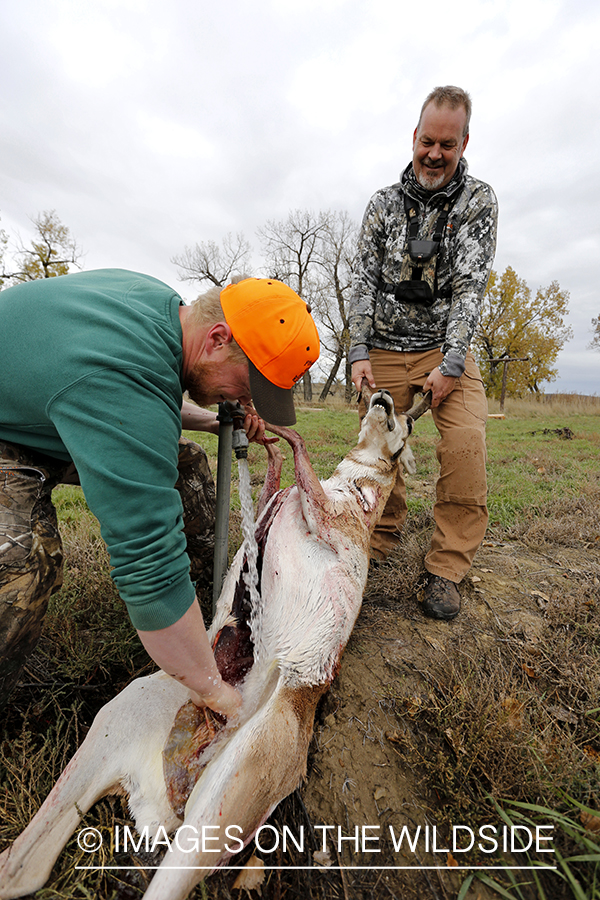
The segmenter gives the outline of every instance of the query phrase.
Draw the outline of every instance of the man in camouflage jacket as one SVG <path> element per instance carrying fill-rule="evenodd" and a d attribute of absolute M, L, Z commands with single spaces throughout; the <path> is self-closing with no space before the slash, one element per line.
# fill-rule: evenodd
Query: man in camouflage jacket
<path fill-rule="evenodd" d="M 352 379 L 358 391 L 365 376 L 371 385 L 389 389 L 399 410 L 409 408 L 415 392 L 432 390 L 432 415 L 442 438 L 436 447 L 440 468 L 434 512 L 436 527 L 425 563 L 429 576 L 422 603 L 425 614 L 440 619 L 452 619 L 460 610 L 460 595 L 457 586 L 470 567 L 487 527 L 485 429 L 487 405 L 482 379 L 469 347 L 478 319 L 495 252 L 498 204 L 490 186 L 469 176 L 463 154 L 469 138 L 470 98 L 463 90 L 452 86 L 434 89 L 424 103 L 413 140 L 413 162 L 403 171 L 400 182 L 376 192 L 366 208 L 359 240 L 350 317 Z M 372 556 L 382 558 L 394 547 L 407 512 L 404 481 L 400 475 L 372 542 Z"/>

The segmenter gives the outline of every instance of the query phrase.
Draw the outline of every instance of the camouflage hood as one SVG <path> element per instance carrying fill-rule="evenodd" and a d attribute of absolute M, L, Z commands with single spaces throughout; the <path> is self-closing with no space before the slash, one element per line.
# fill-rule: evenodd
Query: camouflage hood
<path fill-rule="evenodd" d="M 456 171 L 447 185 L 435 191 L 430 191 L 422 187 L 418 181 L 414 172 L 412 161 L 401 174 L 400 181 L 403 190 L 412 198 L 425 205 L 434 200 L 440 203 L 448 199 L 454 201 L 464 186 L 468 172 L 468 163 L 463 156 L 459 161 Z"/>
<path fill-rule="evenodd" d="M 401 181 L 375 193 L 368 204 L 363 220 L 355 265 L 349 323 L 351 339 L 350 362 L 368 358 L 368 348 L 403 351 L 421 351 L 441 348 L 445 358 L 440 367 L 443 374 L 459 377 L 464 370 L 464 362 L 477 322 L 495 252 L 497 221 L 497 200 L 491 187 L 469 175 L 466 161 L 461 159 L 453 178 L 443 189 L 431 192 L 422 188 L 417 181 L 411 164 L 402 172 Z M 449 198 L 451 206 L 435 262 L 434 300 L 430 305 L 406 301 L 393 293 L 382 290 L 380 285 L 395 286 L 404 281 L 403 264 L 407 250 L 407 216 L 404 204 L 404 193 L 420 202 L 419 240 L 431 240 L 442 209 Z"/>

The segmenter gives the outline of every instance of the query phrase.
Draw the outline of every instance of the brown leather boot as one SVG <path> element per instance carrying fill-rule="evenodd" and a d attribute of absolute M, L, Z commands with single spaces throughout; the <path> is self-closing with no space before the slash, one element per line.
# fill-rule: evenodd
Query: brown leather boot
<path fill-rule="evenodd" d="M 440 576 L 430 574 L 429 579 L 424 591 L 424 596 L 422 605 L 424 614 L 429 617 L 444 620 L 450 620 L 457 616 L 461 607 L 461 598 L 456 584 Z"/>

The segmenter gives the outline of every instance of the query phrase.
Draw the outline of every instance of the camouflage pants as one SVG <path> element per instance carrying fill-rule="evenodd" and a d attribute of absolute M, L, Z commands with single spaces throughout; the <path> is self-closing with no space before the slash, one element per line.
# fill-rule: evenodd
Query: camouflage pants
<path fill-rule="evenodd" d="M 63 580 L 63 553 L 55 509 L 51 497 L 52 489 L 64 479 L 71 466 L 25 448 L 0 441 L 0 710 L 4 705 L 19 678 L 28 657 L 37 644 L 50 596 L 61 587 Z M 205 452 L 194 442 L 181 437 L 179 449 L 179 476 L 176 486 L 181 495 L 184 509 L 184 527 L 191 564 L 190 575 L 200 588 L 211 586 L 214 544 L 215 489 Z"/>
<path fill-rule="evenodd" d="M 182 437 L 179 441 L 179 458 L 178 463 L 179 477 L 175 485 L 181 496 L 184 513 L 184 531 L 187 542 L 187 551 L 191 561 L 190 576 L 199 588 L 212 588 L 216 491 L 206 454 L 200 446 L 192 441 Z"/>

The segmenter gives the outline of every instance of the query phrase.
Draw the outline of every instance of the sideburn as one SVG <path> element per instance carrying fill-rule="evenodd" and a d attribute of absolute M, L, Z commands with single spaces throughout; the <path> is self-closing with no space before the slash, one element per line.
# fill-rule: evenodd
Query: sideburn
<path fill-rule="evenodd" d="M 197 362 L 192 369 L 184 386 L 192 400 L 200 406 L 209 406 L 218 401 L 212 393 L 213 389 L 212 385 L 215 384 L 218 364 L 210 361 L 204 362 Z"/>

